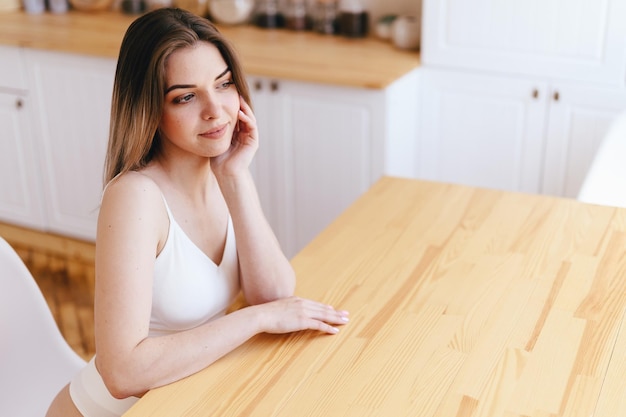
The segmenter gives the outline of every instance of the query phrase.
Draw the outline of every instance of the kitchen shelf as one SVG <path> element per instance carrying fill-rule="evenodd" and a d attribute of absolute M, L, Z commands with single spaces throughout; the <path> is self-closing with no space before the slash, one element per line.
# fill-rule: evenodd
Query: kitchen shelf
<path fill-rule="evenodd" d="M 390 43 L 371 37 L 361 39 L 351 39 L 340 36 L 324 35 L 312 32 L 296 32 L 285 29 L 264 29 L 249 25 L 232 26 L 218 25 L 223 34 L 230 40 L 239 52 L 246 72 L 255 75 L 311 82 L 374 89 L 385 88 L 420 65 L 419 52 L 396 49 Z M 116 58 L 125 30 L 136 17 L 116 12 L 87 12 L 71 11 L 65 14 L 44 13 L 39 15 L 33 15 L 19 11 L 0 13 L 0 44 L 19 46 L 47 50 Z"/>

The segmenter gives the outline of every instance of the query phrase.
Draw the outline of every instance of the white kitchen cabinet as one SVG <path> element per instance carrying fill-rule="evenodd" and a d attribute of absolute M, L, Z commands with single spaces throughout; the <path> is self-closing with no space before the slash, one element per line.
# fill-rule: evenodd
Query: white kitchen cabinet
<path fill-rule="evenodd" d="M 28 91 L 28 86 L 25 74 L 25 64 L 23 56 L 23 50 L 24 49 L 12 46 L 0 45 L 0 87 L 2 87 L 12 91 L 19 91 L 24 92 Z"/>
<path fill-rule="evenodd" d="M 548 95 L 550 102 L 546 134 L 547 138 L 542 192 L 546 194 L 576 197 L 600 143 L 618 114 L 626 110 L 626 87 L 600 87 L 574 83 L 559 82 L 553 85 Z"/>
<path fill-rule="evenodd" d="M 115 60 L 55 52 L 27 49 L 25 54 L 36 117 L 33 124 L 34 133 L 38 140 L 41 174 L 41 180 L 47 217 L 46 230 L 87 240 L 95 240 L 96 223 L 102 188 L 102 175 L 108 137 L 111 98 L 115 68 Z"/>
<path fill-rule="evenodd" d="M 519 78 L 453 71 L 423 69 L 422 131 L 419 139 L 417 176 L 421 178 L 493 188 L 572 197 L 576 196 L 599 144 L 615 116 L 626 108 L 626 90 L 622 87 L 599 87 L 576 83 L 558 82 L 548 83 L 539 79 Z"/>
<path fill-rule="evenodd" d="M 421 57 L 423 64 L 428 67 L 451 67 L 498 72 L 621 85 L 624 81 L 626 70 L 626 24 L 626 2 L 622 0 L 578 0 L 574 1 L 548 0 L 423 0 L 423 23 Z"/>
<path fill-rule="evenodd" d="M 250 86 L 252 103 L 256 118 L 259 131 L 259 148 L 252 164 L 251 169 L 265 215 L 287 256 L 293 255 L 292 221 L 291 219 L 292 211 L 288 206 L 290 191 L 291 179 L 286 177 L 283 163 L 281 162 L 289 153 L 285 139 L 284 122 L 290 113 L 283 95 L 279 89 L 280 83 L 276 80 L 271 80 L 252 76 L 248 81 Z"/>
<path fill-rule="evenodd" d="M 415 114 L 417 107 L 417 71 L 384 90 L 376 90 L 330 86 L 290 81 L 280 81 L 259 77 L 250 77 L 250 83 L 261 137 L 259 150 L 253 169 L 266 215 L 287 255 L 293 256 L 375 182 L 382 174 L 395 175 L 412 174 L 414 138 L 418 135 Z"/>
<path fill-rule="evenodd" d="M 0 143 L 0 221 L 14 223 L 22 226 L 43 229 L 46 223 L 43 207 L 42 192 L 39 180 L 40 176 L 39 166 L 30 126 L 32 120 L 31 101 L 26 92 L 7 89 L 0 87 L 0 125 L 2 132 Z"/>
<path fill-rule="evenodd" d="M 417 174 L 423 177 L 475 185 L 572 197 L 576 195 L 600 141 L 614 117 L 625 108 L 626 51 L 626 2 L 622 0 L 579 0 L 572 2 L 548 1 L 423 0 L 422 60 L 424 75 Z"/>
<path fill-rule="evenodd" d="M 31 129 L 33 117 L 31 100 L 25 74 L 25 65 L 21 48 L 6 46 L 0 46 L 0 113 L 0 126 L 1 130 L 0 143 L 0 221 L 9 222 L 27 227 L 42 228 L 45 224 L 45 220 L 39 177 L 37 151 Z"/>
<path fill-rule="evenodd" d="M 543 129 L 546 106 L 546 84 L 523 79 L 515 79 L 451 71 L 422 69 L 422 129 L 418 139 L 418 153 L 417 174 L 420 178 L 492 188 L 533 192 L 540 192 L 543 145 Z"/>
<path fill-rule="evenodd" d="M 364 90 L 313 87 L 285 82 L 285 87 L 289 89 L 288 96 L 291 115 L 286 132 L 291 154 L 282 160 L 286 171 L 293 180 L 291 191 L 293 214 L 294 242 L 296 250 L 301 249 L 365 191 L 382 173 L 382 152 L 376 153 L 375 131 L 380 128 L 374 119 L 375 115 L 384 113 L 383 103 L 375 99 L 376 92 Z"/>

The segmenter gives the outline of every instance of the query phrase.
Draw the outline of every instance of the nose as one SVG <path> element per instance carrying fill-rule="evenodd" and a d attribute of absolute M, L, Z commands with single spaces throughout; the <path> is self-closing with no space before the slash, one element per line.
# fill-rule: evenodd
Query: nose
<path fill-rule="evenodd" d="M 210 93 L 207 93 L 204 99 L 202 109 L 202 115 L 201 115 L 204 120 L 217 119 L 221 116 L 221 110 L 222 108 L 220 104 L 219 99 Z"/>

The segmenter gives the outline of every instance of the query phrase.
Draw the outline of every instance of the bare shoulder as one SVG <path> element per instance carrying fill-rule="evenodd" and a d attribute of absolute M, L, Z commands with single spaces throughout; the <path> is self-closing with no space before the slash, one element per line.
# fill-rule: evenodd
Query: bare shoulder
<path fill-rule="evenodd" d="M 124 199 L 124 198 L 139 199 L 146 198 L 148 199 L 161 198 L 161 192 L 157 184 L 149 177 L 138 172 L 130 171 L 111 180 L 107 185 L 104 191 L 104 195 L 103 199 L 107 197 L 119 198 Z"/>
<path fill-rule="evenodd" d="M 128 172 L 116 178 L 107 184 L 103 194 L 100 211 L 99 222 L 109 227 L 116 224 L 131 231 L 140 232 L 144 230 L 160 230 L 167 229 L 167 213 L 164 206 L 162 194 L 157 184 L 148 176 L 135 172 Z"/>

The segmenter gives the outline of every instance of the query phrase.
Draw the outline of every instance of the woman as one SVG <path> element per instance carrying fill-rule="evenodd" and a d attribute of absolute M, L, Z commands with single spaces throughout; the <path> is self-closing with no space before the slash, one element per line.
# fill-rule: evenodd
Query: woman
<path fill-rule="evenodd" d="M 339 330 L 334 326 L 348 322 L 347 313 L 314 301 L 294 297 L 295 276 L 264 217 L 248 167 L 258 147 L 258 132 L 244 76 L 232 48 L 208 20 L 179 9 L 160 9 L 139 17 L 128 29 L 121 46 L 113 93 L 110 138 L 105 167 L 105 188 L 99 215 L 96 248 L 95 325 L 97 354 L 52 403 L 47 416 L 119 416 L 148 390 L 178 380 L 203 369 L 259 332 L 282 333 L 311 329 L 333 334 Z M 241 290 L 248 307 L 224 314 Z"/>

